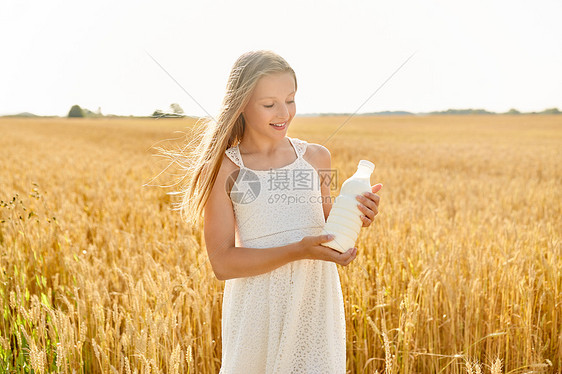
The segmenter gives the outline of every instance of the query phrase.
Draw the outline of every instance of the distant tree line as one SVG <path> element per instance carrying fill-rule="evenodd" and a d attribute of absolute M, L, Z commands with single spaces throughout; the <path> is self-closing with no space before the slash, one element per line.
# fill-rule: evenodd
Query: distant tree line
<path fill-rule="evenodd" d="M 101 113 L 101 109 L 99 106 L 97 111 L 95 112 L 85 108 L 82 108 L 78 105 L 73 105 L 69 111 L 68 116 L 69 117 L 103 117 L 105 116 Z"/>
<path fill-rule="evenodd" d="M 386 111 L 362 113 L 354 114 L 355 116 L 372 116 L 376 115 L 380 116 L 393 115 L 474 115 L 489 114 L 487 115 L 502 114 L 516 115 L 523 114 L 562 114 L 556 107 L 546 109 L 540 112 L 521 112 L 513 108 L 506 112 L 502 113 L 493 112 L 482 109 L 450 109 L 443 111 L 421 112 L 395 111 Z M 348 112 L 338 113 L 333 112 L 331 113 L 314 113 L 300 114 L 300 116 L 348 116 L 353 114 Z"/>
<path fill-rule="evenodd" d="M 300 113 L 296 116 L 308 117 L 313 116 L 348 116 L 352 115 L 359 116 L 381 116 L 404 115 L 477 115 L 484 114 L 488 115 L 503 114 L 511 115 L 530 114 L 552 114 L 557 115 L 562 114 L 555 106 L 554 108 L 548 108 L 539 112 L 521 112 L 513 108 L 503 113 L 492 112 L 482 109 L 449 109 L 444 111 L 420 112 L 396 111 L 385 111 L 362 113 L 337 112 L 325 113 Z M 73 105 L 70 109 L 67 116 L 73 118 L 79 118 L 84 117 L 88 118 L 103 117 L 125 117 L 123 116 L 110 114 L 106 115 L 102 114 L 100 106 L 95 112 L 77 105 Z M 160 109 L 155 109 L 150 117 L 156 118 L 195 117 L 185 115 L 183 110 L 180 105 L 176 103 L 171 103 L 168 111 L 164 111 Z M 27 112 L 11 115 L 6 115 L 3 117 L 38 117 L 37 115 Z M 57 116 L 43 116 L 46 117 L 59 117 Z M 131 115 L 127 117 L 137 117 Z"/>
<path fill-rule="evenodd" d="M 180 105 L 176 103 L 172 103 L 171 105 L 170 103 L 170 112 L 165 112 L 159 109 L 157 109 L 153 112 L 152 117 L 160 118 L 163 117 L 184 117 L 185 115 L 183 110 Z"/>
<path fill-rule="evenodd" d="M 105 117 L 101 112 L 101 107 L 95 112 L 88 109 L 80 107 L 79 105 L 73 105 L 69 111 L 67 116 L 74 118 L 82 118 L 86 117 L 90 118 L 94 117 Z M 170 111 L 166 112 L 160 109 L 157 109 L 153 112 L 152 117 L 160 118 L 161 117 L 185 117 L 184 111 L 178 103 L 171 103 L 170 106 Z M 107 115 L 110 116 L 115 116 L 113 115 Z"/>
<path fill-rule="evenodd" d="M 544 110 L 540 112 L 531 112 L 523 113 L 513 108 L 508 111 L 504 113 L 499 113 L 487 111 L 483 109 L 449 109 L 446 111 L 435 111 L 427 113 L 429 114 L 434 114 L 438 115 L 443 114 L 486 114 L 508 114 L 512 115 L 525 114 L 558 114 L 562 113 L 556 108 L 549 108 Z"/>

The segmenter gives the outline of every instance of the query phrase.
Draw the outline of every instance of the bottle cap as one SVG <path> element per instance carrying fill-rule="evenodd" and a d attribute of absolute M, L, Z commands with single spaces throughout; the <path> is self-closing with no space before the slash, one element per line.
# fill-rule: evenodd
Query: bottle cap
<path fill-rule="evenodd" d="M 360 160 L 359 165 L 359 166 L 363 166 L 366 167 L 371 170 L 371 174 L 373 172 L 375 168 L 375 164 L 367 160 Z"/>

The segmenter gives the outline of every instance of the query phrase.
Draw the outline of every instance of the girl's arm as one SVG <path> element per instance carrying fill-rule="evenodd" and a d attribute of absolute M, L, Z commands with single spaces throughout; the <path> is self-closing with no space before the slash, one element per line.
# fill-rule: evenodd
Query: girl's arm
<path fill-rule="evenodd" d="M 228 194 L 227 182 L 229 175 L 239 169 L 225 156 L 204 210 L 204 234 L 207 251 L 214 274 L 220 280 L 252 276 L 269 272 L 290 262 L 305 258 L 306 254 L 300 242 L 292 243 L 284 246 L 268 248 L 235 247 L 235 218 L 232 203 Z"/>

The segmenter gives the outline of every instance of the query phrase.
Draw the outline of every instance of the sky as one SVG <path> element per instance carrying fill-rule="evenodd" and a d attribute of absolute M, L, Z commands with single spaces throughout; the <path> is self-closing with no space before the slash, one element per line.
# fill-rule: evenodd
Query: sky
<path fill-rule="evenodd" d="M 2 47 L 0 62 L 0 115 L 30 112 L 40 115 L 66 115 L 73 104 L 106 114 L 129 115 L 151 115 L 155 109 L 170 111 L 170 103 L 178 103 L 189 116 L 216 116 L 221 105 L 229 72 L 236 59 L 247 50 L 269 49 L 281 55 L 296 71 L 298 87 L 296 98 L 297 114 L 328 112 L 358 113 L 403 110 L 413 112 L 473 108 L 504 112 L 512 108 L 527 112 L 562 106 L 562 1 L 480 1 L 429 0 L 379 1 L 288 0 L 272 2 L 239 0 L 235 1 L 111 0 L 83 1 L 5 0 L 0 3 L 0 40 Z"/>

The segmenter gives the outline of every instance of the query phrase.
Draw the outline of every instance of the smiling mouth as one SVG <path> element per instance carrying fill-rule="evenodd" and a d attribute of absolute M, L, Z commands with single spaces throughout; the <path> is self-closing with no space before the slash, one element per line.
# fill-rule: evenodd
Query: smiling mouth
<path fill-rule="evenodd" d="M 287 122 L 284 122 L 280 124 L 276 124 L 270 123 L 270 125 L 271 125 L 278 128 L 281 128 L 285 126 Z"/>

